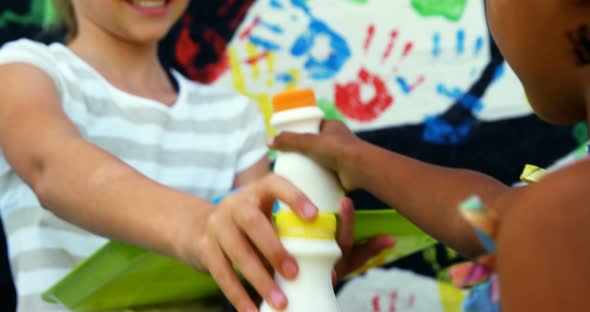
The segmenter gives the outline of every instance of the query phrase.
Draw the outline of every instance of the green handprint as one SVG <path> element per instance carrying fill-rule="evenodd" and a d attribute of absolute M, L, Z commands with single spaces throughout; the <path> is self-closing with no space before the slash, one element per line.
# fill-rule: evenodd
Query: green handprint
<path fill-rule="evenodd" d="M 51 1 L 41 0 L 33 0 L 30 4 L 30 9 L 26 14 L 20 15 L 8 9 L 0 12 L 0 27 L 6 27 L 7 24 L 12 23 L 17 23 L 23 25 L 38 25 L 44 27 L 50 26 L 56 23 L 59 19 L 59 14 Z"/>
<path fill-rule="evenodd" d="M 414 9 L 422 16 L 426 17 L 435 16 L 441 16 L 446 18 L 451 21 L 455 22 L 460 20 L 464 13 L 466 5 L 467 0 L 411 0 L 411 4 Z"/>

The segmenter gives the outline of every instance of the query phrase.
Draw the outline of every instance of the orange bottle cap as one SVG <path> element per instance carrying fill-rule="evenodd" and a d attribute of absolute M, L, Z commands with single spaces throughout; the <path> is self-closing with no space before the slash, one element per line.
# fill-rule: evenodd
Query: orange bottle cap
<path fill-rule="evenodd" d="M 276 113 L 287 110 L 305 107 L 315 107 L 317 104 L 314 92 L 310 89 L 301 89 L 299 90 L 287 91 L 280 93 L 276 95 L 272 98 L 273 111 Z"/>

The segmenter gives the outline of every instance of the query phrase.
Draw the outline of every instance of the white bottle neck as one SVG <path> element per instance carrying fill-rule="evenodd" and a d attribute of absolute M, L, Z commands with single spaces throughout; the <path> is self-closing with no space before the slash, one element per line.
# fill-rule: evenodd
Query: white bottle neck
<path fill-rule="evenodd" d="M 304 107 L 280 112 L 273 114 L 271 120 L 271 124 L 276 130 L 280 132 L 284 131 L 302 133 L 319 133 L 319 127 L 324 113 L 317 107 Z"/>

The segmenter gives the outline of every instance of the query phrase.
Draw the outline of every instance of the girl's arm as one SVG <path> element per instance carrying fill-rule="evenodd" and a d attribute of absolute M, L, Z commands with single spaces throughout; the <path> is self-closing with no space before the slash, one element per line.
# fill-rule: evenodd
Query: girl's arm
<path fill-rule="evenodd" d="M 590 249 L 590 193 L 588 189 L 590 178 L 590 160 L 583 160 L 546 176 L 538 183 L 527 187 L 508 188 L 490 177 L 471 171 L 445 168 L 431 165 L 384 150 L 361 141 L 352 135 L 341 123 L 326 122 L 320 135 L 282 134 L 275 139 L 271 146 L 303 152 L 336 170 L 341 180 L 350 189 L 363 188 L 375 194 L 407 216 L 420 227 L 465 254 L 478 256 L 482 252 L 480 244 L 475 238 L 472 229 L 458 213 L 457 204 L 472 194 L 479 195 L 487 209 L 498 214 L 497 245 L 497 270 L 499 274 L 502 310 L 507 312 L 520 311 L 575 311 L 586 305 L 584 294 L 590 293 L 590 265 Z"/>
<path fill-rule="evenodd" d="M 363 143 L 353 152 L 351 168 L 356 168 L 352 174 L 355 178 L 359 186 L 378 197 L 402 214 L 415 223 L 418 227 L 467 256 L 479 256 L 484 250 L 475 235 L 472 226 L 460 215 L 458 205 L 473 195 L 478 195 L 485 206 L 492 207 L 498 196 L 503 194 L 510 188 L 490 177 L 474 171 L 442 167 L 429 164 L 391 152 L 367 143 Z"/>
<path fill-rule="evenodd" d="M 407 217 L 419 227 L 431 235 L 468 256 L 476 256 L 484 251 L 474 234 L 473 228 L 459 215 L 458 204 L 472 195 L 476 194 L 480 196 L 484 204 L 491 207 L 498 196 L 510 189 L 506 186 L 490 177 L 473 171 L 447 168 L 432 165 L 391 152 L 358 139 L 341 122 L 325 121 L 320 135 L 306 135 L 283 133 L 274 139 L 270 146 L 280 149 L 298 151 L 311 156 L 325 166 L 336 171 L 343 185 L 349 190 L 364 189 L 373 194 Z"/>
<path fill-rule="evenodd" d="M 52 80 L 44 73 L 32 66 L 20 64 L 11 64 L 0 66 L 0 145 L 7 160 L 18 174 L 33 190 L 44 207 L 64 219 L 104 236 L 138 245 L 173 256 L 179 255 L 176 249 L 179 233 L 178 228 L 173 224 L 182 224 L 185 220 L 204 217 L 213 206 L 197 198 L 163 186 L 145 177 L 110 154 L 83 139 L 78 130 L 61 109 L 59 96 Z"/>
<path fill-rule="evenodd" d="M 33 190 L 44 207 L 65 220 L 109 238 L 126 242 L 178 258 L 201 269 L 208 270 L 218 282 L 228 297 L 241 312 L 255 307 L 234 272 L 230 262 L 235 263 L 238 268 L 264 298 L 274 306 L 280 308 L 286 306 L 286 299 L 251 247 L 250 241 L 259 248 L 265 258 L 285 277 L 292 278 L 297 274 L 297 267 L 294 260 L 282 246 L 268 220 L 275 200 L 279 199 L 289 204 L 300 217 L 308 219 L 316 217 L 317 209 L 304 195 L 291 184 L 277 176 L 269 175 L 242 187 L 240 192 L 230 195 L 216 207 L 194 196 L 167 187 L 147 178 L 112 155 L 82 138 L 78 130 L 62 110 L 57 89 L 47 74 L 33 66 L 24 64 L 0 65 L 0 146 L 7 160 L 15 171 Z"/>

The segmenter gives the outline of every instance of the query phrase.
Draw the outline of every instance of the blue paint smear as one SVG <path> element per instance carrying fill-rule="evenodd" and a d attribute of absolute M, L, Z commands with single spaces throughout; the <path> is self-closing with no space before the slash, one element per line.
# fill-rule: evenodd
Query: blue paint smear
<path fill-rule="evenodd" d="M 289 73 L 279 73 L 275 75 L 275 80 L 282 83 L 290 83 L 294 81 L 294 77 Z"/>
<path fill-rule="evenodd" d="M 469 120 L 458 126 L 454 126 L 450 124 L 440 116 L 427 116 L 425 120 L 425 125 L 422 137 L 425 142 L 440 144 L 447 144 L 454 145 L 463 142 L 470 134 L 474 124 Z"/>
<path fill-rule="evenodd" d="M 439 83 L 436 90 L 438 94 L 459 102 L 461 106 L 474 112 L 480 112 L 483 108 L 483 103 L 480 98 L 471 94 L 463 92 L 460 88 L 454 87 L 456 88 L 448 88 L 443 83 Z"/>
<path fill-rule="evenodd" d="M 461 143 L 469 136 L 473 128 L 475 120 L 468 118 L 459 125 L 452 125 L 445 120 L 442 116 L 434 115 L 436 116 L 426 116 L 424 124 L 425 124 L 422 136 L 424 141 L 437 144 L 448 144 L 453 145 Z M 439 95 L 446 97 L 456 102 L 464 108 L 476 113 L 482 110 L 484 105 L 480 98 L 472 94 L 466 93 L 457 87 L 450 88 L 441 83 L 438 83 L 436 90 Z"/>
<path fill-rule="evenodd" d="M 507 64 L 503 63 L 497 66 L 494 72 L 493 79 L 492 77 L 492 82 L 494 82 L 502 78 L 506 71 L 506 65 Z"/>
<path fill-rule="evenodd" d="M 399 76 L 397 78 L 396 76 L 396 81 L 398 84 L 403 93 L 407 95 L 411 92 L 411 87 L 403 77 Z"/>
<path fill-rule="evenodd" d="M 470 110 L 475 113 L 480 112 L 483 108 L 483 103 L 480 99 L 480 98 L 471 94 L 467 93 L 459 100 L 459 103 L 465 108 Z"/>
<path fill-rule="evenodd" d="M 276 9 L 280 9 L 284 8 L 284 7 L 281 1 L 275 0 L 270 0 L 269 3 L 272 8 Z"/>
<path fill-rule="evenodd" d="M 312 14 L 308 6 L 306 6 L 305 1 L 301 0 L 291 0 L 291 4 L 295 7 L 300 9 L 304 12 L 311 17 L 312 15 Z"/>
<path fill-rule="evenodd" d="M 441 41 L 441 34 L 438 32 L 436 32 L 433 36 L 433 45 L 432 54 L 435 58 L 439 58 L 441 55 L 441 45 L 440 47 Z"/>
<path fill-rule="evenodd" d="M 456 52 L 458 55 L 462 55 L 464 53 L 465 49 L 465 32 L 463 29 L 459 29 L 457 32 L 457 41 Z"/>
<path fill-rule="evenodd" d="M 260 20 L 259 25 L 269 30 L 274 33 L 279 34 L 283 34 L 284 32 L 283 28 L 279 25 L 275 25 L 267 22 L 263 20 Z"/>
<path fill-rule="evenodd" d="M 483 36 L 478 36 L 475 42 L 474 47 L 474 55 L 477 56 L 480 54 L 483 49 L 484 45 L 484 40 Z"/>
<path fill-rule="evenodd" d="M 248 38 L 249 42 L 256 46 L 264 49 L 270 51 L 276 51 L 280 50 L 280 46 L 277 44 L 261 38 L 256 36 L 249 36 Z"/>

